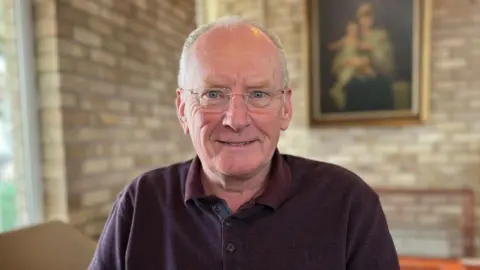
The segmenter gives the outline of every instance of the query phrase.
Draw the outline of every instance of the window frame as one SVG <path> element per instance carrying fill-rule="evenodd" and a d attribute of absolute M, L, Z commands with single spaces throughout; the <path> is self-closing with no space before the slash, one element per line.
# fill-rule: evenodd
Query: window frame
<path fill-rule="evenodd" d="M 22 127 L 22 137 L 23 151 L 22 153 L 24 177 L 25 194 L 27 210 L 27 225 L 31 225 L 44 222 L 44 197 L 41 164 L 40 139 L 39 125 L 40 119 L 40 110 L 37 95 L 35 52 L 34 16 L 32 8 L 33 4 L 33 0 L 12 0 L 14 12 L 14 23 L 16 38 L 16 43 L 18 67 L 18 75 L 20 96 Z"/>

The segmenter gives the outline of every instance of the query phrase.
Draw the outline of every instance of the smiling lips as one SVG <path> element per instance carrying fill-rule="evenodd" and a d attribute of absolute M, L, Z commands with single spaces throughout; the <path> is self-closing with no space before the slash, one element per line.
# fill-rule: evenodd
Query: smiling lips
<path fill-rule="evenodd" d="M 217 140 L 217 142 L 221 143 L 226 145 L 239 147 L 248 145 L 258 140 L 239 141 L 225 141 Z"/>

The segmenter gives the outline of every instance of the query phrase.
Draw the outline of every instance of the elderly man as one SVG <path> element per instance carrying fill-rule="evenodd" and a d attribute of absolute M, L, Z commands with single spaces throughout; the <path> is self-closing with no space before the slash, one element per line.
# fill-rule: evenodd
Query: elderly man
<path fill-rule="evenodd" d="M 288 75 L 285 57 L 279 40 L 271 33 L 238 17 L 226 17 L 196 29 L 187 39 L 181 56 L 176 105 L 179 120 L 184 132 L 191 137 L 197 156 L 191 160 L 147 172 L 137 178 L 120 193 L 108 219 L 89 269 L 182 269 L 208 270 L 223 269 L 270 269 L 399 270 L 397 254 L 377 194 L 356 175 L 338 166 L 279 153 L 277 146 L 280 133 L 288 128 L 292 115 L 291 90 L 288 86 Z"/>

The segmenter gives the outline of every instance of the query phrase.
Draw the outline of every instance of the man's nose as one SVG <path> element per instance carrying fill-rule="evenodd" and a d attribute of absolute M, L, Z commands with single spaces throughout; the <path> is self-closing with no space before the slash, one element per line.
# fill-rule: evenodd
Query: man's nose
<path fill-rule="evenodd" d="M 235 131 L 239 131 L 251 124 L 251 120 L 248 114 L 247 107 L 245 101 L 245 97 L 241 95 L 232 95 L 230 104 L 225 113 L 222 124 L 230 127 Z"/>

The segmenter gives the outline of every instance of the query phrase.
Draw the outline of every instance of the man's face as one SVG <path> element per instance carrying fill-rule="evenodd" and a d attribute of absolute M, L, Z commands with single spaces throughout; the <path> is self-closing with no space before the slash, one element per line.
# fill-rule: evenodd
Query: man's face
<path fill-rule="evenodd" d="M 261 92 L 270 93 L 278 93 L 282 88 L 280 61 L 274 45 L 267 37 L 254 28 L 243 26 L 239 26 L 232 29 L 218 28 L 211 30 L 199 38 L 191 49 L 186 71 L 185 89 L 177 89 L 177 110 L 184 131 L 190 135 L 195 149 L 204 166 L 214 173 L 234 177 L 246 177 L 254 175 L 268 164 L 277 145 L 281 131 L 287 129 L 290 123 L 292 110 L 291 101 L 291 90 L 287 88 L 283 95 L 280 93 L 273 96 L 271 104 L 264 108 L 258 108 L 246 103 L 242 94 L 249 93 L 255 97 L 262 96 Z M 204 92 L 213 88 L 227 88 L 231 90 L 232 95 L 230 104 L 222 110 L 213 111 L 199 103 L 198 96 L 184 90 L 192 90 L 198 93 Z M 216 98 L 218 94 L 214 93 L 212 98 Z"/>

